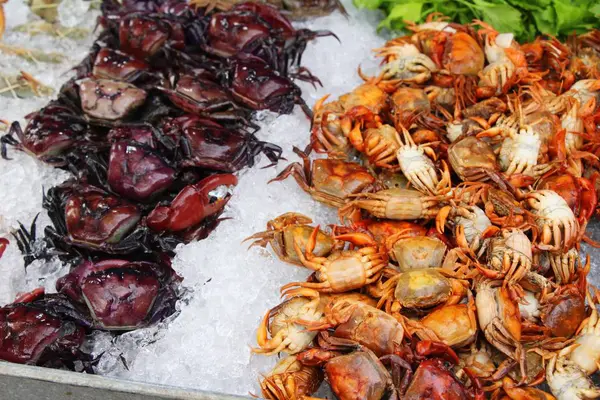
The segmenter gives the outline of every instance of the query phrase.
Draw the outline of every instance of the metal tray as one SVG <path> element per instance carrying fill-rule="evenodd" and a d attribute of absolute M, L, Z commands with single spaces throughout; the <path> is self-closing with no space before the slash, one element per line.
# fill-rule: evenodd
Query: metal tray
<path fill-rule="evenodd" d="M 146 384 L 72 372 L 0 362 L 0 400 L 171 400 L 175 399 L 196 400 L 239 400 L 247 398 L 210 392 L 188 390 L 165 386 Z"/>

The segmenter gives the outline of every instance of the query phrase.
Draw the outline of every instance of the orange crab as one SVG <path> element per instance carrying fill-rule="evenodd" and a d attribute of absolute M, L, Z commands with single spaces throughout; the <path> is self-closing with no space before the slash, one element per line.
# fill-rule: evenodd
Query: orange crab
<path fill-rule="evenodd" d="M 289 165 L 275 178 L 269 182 L 281 181 L 287 178 L 291 175 L 302 189 L 309 194 L 316 200 L 335 207 L 341 207 L 345 204 L 345 200 L 348 195 L 360 193 L 366 188 L 375 183 L 375 178 L 368 172 L 366 168 L 356 163 L 333 159 L 316 159 L 312 162 L 312 166 L 307 154 L 296 148 L 293 149 L 295 153 L 302 158 L 303 164 L 296 162 Z"/>
<path fill-rule="evenodd" d="M 387 254 L 368 234 L 354 233 L 339 235 L 334 239 L 347 241 L 361 247 L 357 249 L 334 252 L 327 257 L 318 257 L 313 254 L 319 227 L 317 226 L 306 245 L 305 254 L 297 243 L 295 243 L 295 250 L 304 266 L 316 272 L 315 277 L 318 282 L 294 282 L 284 285 L 281 289 L 284 294 L 292 288 L 300 287 L 311 288 L 324 293 L 341 293 L 358 289 L 375 282 L 380 278 L 381 272 L 387 265 Z"/>

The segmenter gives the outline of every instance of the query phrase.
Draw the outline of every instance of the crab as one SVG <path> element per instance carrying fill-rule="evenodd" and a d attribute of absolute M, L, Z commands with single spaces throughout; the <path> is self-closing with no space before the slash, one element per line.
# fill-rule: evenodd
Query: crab
<path fill-rule="evenodd" d="M 515 302 L 511 299 L 508 288 L 502 286 L 502 282 L 480 279 L 476 281 L 476 296 L 475 301 L 479 326 L 484 333 L 485 337 L 489 343 L 505 355 L 519 363 L 521 371 L 521 376 L 526 377 L 525 366 L 525 353 L 520 342 L 522 329 L 519 309 Z"/>
<path fill-rule="evenodd" d="M 58 291 L 89 312 L 89 318 L 80 322 L 95 329 L 124 331 L 136 329 L 159 321 L 175 312 L 175 305 L 177 298 L 175 292 L 175 284 L 181 280 L 168 265 L 146 262 L 133 262 L 117 259 L 109 259 L 97 262 L 83 261 L 68 274 L 57 281 L 56 287 Z"/>
<path fill-rule="evenodd" d="M 88 61 L 91 65 L 91 75 L 97 79 L 103 79 L 133 83 L 140 79 L 152 76 L 149 65 L 145 62 L 120 51 L 106 47 L 102 47 L 97 52 L 93 61 Z M 82 71 L 78 75 L 87 75 L 90 66 L 84 63 L 81 64 Z"/>
<path fill-rule="evenodd" d="M 303 165 L 297 162 L 289 165 L 275 178 L 269 182 L 281 181 L 292 175 L 298 184 L 304 191 L 308 193 L 316 200 L 338 208 L 344 206 L 347 196 L 361 192 L 371 185 L 375 183 L 375 178 L 370 174 L 366 168 L 358 164 L 341 160 L 329 159 L 316 159 L 312 161 L 312 166 L 307 154 L 294 147 L 294 152 L 302 159 Z"/>
<path fill-rule="evenodd" d="M 18 149 L 26 152 L 45 162 L 59 166 L 68 165 L 67 154 L 74 150 L 79 143 L 84 142 L 89 130 L 88 123 L 70 108 L 57 101 L 50 104 L 36 112 L 25 116 L 28 122 L 24 131 L 16 120 L 10 127 L 9 132 L 1 137 L 1 157 L 7 160 L 7 145 L 11 145 Z M 14 138 L 15 133 L 19 141 Z"/>
<path fill-rule="evenodd" d="M 314 227 L 310 226 L 312 219 L 301 214 L 290 212 L 281 215 L 267 223 L 267 231 L 259 232 L 245 239 L 244 241 L 253 240 L 250 247 L 255 246 L 265 247 L 269 243 L 280 260 L 299 265 L 303 265 L 299 256 L 295 249 L 295 243 L 299 244 L 301 249 L 306 247 L 307 243 L 314 231 Z M 333 238 L 328 234 L 320 230 L 317 234 L 315 246 L 311 253 L 318 257 L 327 257 L 335 248 L 335 244 Z"/>
<path fill-rule="evenodd" d="M 400 147 L 400 143 L 398 134 L 395 128 L 387 124 L 381 124 L 375 121 L 374 125 L 363 131 L 361 128 L 362 123 L 356 123 L 354 128 L 347 135 L 350 143 L 354 148 L 365 155 L 371 164 L 377 167 L 386 168 L 396 168 L 396 153 Z M 372 113 L 363 107 L 355 107 L 352 111 L 347 113 L 353 117 L 356 115 L 364 113 L 373 117 Z"/>
<path fill-rule="evenodd" d="M 320 368 L 312 366 L 303 365 L 295 356 L 288 356 L 280 360 L 277 364 L 263 379 L 260 383 L 262 396 L 268 400 L 290 400 L 310 395 L 317 391 L 323 380 L 323 373 Z"/>
<path fill-rule="evenodd" d="M 546 380 L 551 392 L 555 395 L 557 400 L 575 400 L 594 399 L 600 397 L 600 389 L 594 386 L 592 381 L 581 368 L 567 357 L 578 345 L 573 344 L 552 355 L 546 369 Z"/>
<path fill-rule="evenodd" d="M 436 156 L 432 148 L 425 146 L 417 146 L 408 131 L 402 128 L 403 140 L 396 154 L 400 169 L 414 187 L 425 194 L 433 195 L 442 194 L 451 184 L 450 174 L 445 161 L 442 161 L 443 168 L 442 180 L 438 179 L 438 177 L 432 158 L 435 160 Z"/>
<path fill-rule="evenodd" d="M 419 400 L 448 398 L 481 400 L 485 399 L 485 395 L 478 379 L 469 370 L 465 368 L 465 372 L 469 377 L 473 386 L 467 389 L 456 377 L 450 370 L 450 366 L 458 364 L 459 360 L 455 352 L 448 345 L 434 341 L 422 341 L 416 344 L 415 352 L 419 360 L 418 365 L 410 383 L 401 398 L 408 400 Z"/>
<path fill-rule="evenodd" d="M 77 360 L 86 370 L 91 371 L 91 356 L 82 351 L 85 337 L 85 328 L 72 319 L 73 306 L 61 295 L 44 295 L 44 289 L 40 288 L 24 295 L 19 296 L 13 303 L 0 308 L 0 360 L 23 364 L 60 367 L 76 370 Z"/>
<path fill-rule="evenodd" d="M 236 111 L 242 111 L 236 103 L 229 92 L 217 83 L 213 77 L 201 70 L 199 73 L 189 72 L 191 73 L 173 74 L 159 89 L 166 94 L 170 101 L 176 106 L 186 112 L 201 115 L 210 113 L 213 118 L 220 117 L 224 118 L 237 119 Z M 244 115 L 239 115 L 240 119 Z"/>
<path fill-rule="evenodd" d="M 310 288 L 325 293 L 341 293 L 361 288 L 377 281 L 383 268 L 387 265 L 387 258 L 385 253 L 368 235 L 355 233 L 340 237 L 362 247 L 354 250 L 345 250 L 333 253 L 326 257 L 318 257 L 313 255 L 313 251 L 316 245 L 319 228 L 317 225 L 306 244 L 305 251 L 301 249 L 298 240 L 294 244 L 294 248 L 302 263 L 305 267 L 315 271 L 316 282 L 294 282 L 284 285 L 281 289 L 284 294 L 287 290 L 295 287 Z"/>
<path fill-rule="evenodd" d="M 158 18 L 151 13 L 142 14 L 132 13 L 128 16 L 122 17 L 116 20 L 119 21 L 118 32 L 120 45 L 120 49 L 126 53 L 130 54 L 139 59 L 150 59 L 160 53 L 169 52 L 172 50 L 182 50 L 185 46 L 185 33 L 182 24 L 170 19 L 162 18 Z"/>
<path fill-rule="evenodd" d="M 341 217 L 352 213 L 356 208 L 366 210 L 375 217 L 384 219 L 403 220 L 430 219 L 436 217 L 440 209 L 439 204 L 448 198 L 446 195 L 427 196 L 416 190 L 395 188 L 397 189 L 387 189 L 372 193 L 362 193 L 349 196 L 353 199 L 338 210 Z"/>
<path fill-rule="evenodd" d="M 290 78 L 280 73 L 261 58 L 244 53 L 240 53 L 231 63 L 231 69 L 226 85 L 229 89 L 232 96 L 237 102 L 252 110 L 268 110 L 282 114 L 288 114 L 292 112 L 295 104 L 299 105 L 308 117 L 312 119 L 312 112 L 301 97 L 301 90 Z"/>
<path fill-rule="evenodd" d="M 387 102 L 388 94 L 376 84 L 368 82 L 359 86 L 352 91 L 341 96 L 334 102 L 325 103 L 329 95 L 324 96 L 316 102 L 314 107 L 311 134 L 311 145 L 317 152 L 325 152 L 338 157 L 346 157 L 351 145 L 346 137 L 352 129 L 352 121 L 350 117 L 352 110 L 359 109 L 368 110 L 373 116 L 381 114 L 388 108 Z"/>
<path fill-rule="evenodd" d="M 415 45 L 407 43 L 391 46 L 386 45 L 384 48 L 375 49 L 378 57 L 382 57 L 386 59 L 381 75 L 384 80 L 396 80 L 400 82 L 413 82 L 419 84 L 426 82 L 431 78 L 432 73 L 437 72 L 438 68 L 436 64 L 426 55 L 420 52 Z"/>
<path fill-rule="evenodd" d="M 580 226 L 573 212 L 565 200 L 555 192 L 551 190 L 539 190 L 530 192 L 526 196 L 527 202 L 532 211 L 535 215 L 537 224 L 541 231 L 541 244 L 545 249 L 554 251 L 562 249 L 568 250 L 574 245 L 575 241 L 580 233 Z"/>
<path fill-rule="evenodd" d="M 457 242 L 460 247 L 477 251 L 481 246 L 486 238 L 497 231 L 497 227 L 493 226 L 491 222 L 483 210 L 477 206 L 459 205 L 450 205 L 442 208 L 436 217 L 436 226 L 439 233 L 444 233 L 446 223 L 449 216 L 449 221 L 456 231 Z"/>
<path fill-rule="evenodd" d="M 416 270 L 426 268 L 437 268 L 441 267 L 448 247 L 444 242 L 437 237 L 420 235 L 418 230 L 411 230 L 407 228 L 385 238 L 385 244 L 392 259 L 398 263 L 398 267 L 402 271 Z"/>
<path fill-rule="evenodd" d="M 372 351 L 359 345 L 349 344 L 342 346 L 328 344 L 325 340 L 321 340 L 318 347 L 307 350 L 296 357 L 303 365 L 316 366 L 324 365 L 325 374 L 333 392 L 339 399 L 354 399 L 377 400 L 385 398 L 398 399 L 397 389 L 391 374 L 385 367 L 381 360 L 387 360 L 394 364 L 410 369 L 410 365 L 400 359 L 388 357 L 379 359 Z M 339 350 L 351 350 L 348 355 Z"/>
<path fill-rule="evenodd" d="M 460 140 L 453 142 L 448 149 L 448 159 L 453 171 L 464 181 L 484 181 L 490 179 L 490 172 L 497 171 L 498 167 L 497 157 L 489 144 L 484 141 L 473 136 L 467 136 Z"/>
<path fill-rule="evenodd" d="M 141 217 L 141 211 L 136 205 L 110 194 L 99 188 L 89 185 L 81 185 L 71 181 L 50 189 L 44 198 L 43 205 L 47 210 L 55 228 L 47 228 L 46 233 L 54 247 L 73 246 L 94 251 L 122 254 L 145 248 L 146 243 L 142 239 L 145 235 L 144 230 L 137 227 Z"/>
<path fill-rule="evenodd" d="M 129 83 L 103 79 L 96 79 L 86 78 L 78 83 L 82 111 L 94 121 L 115 121 L 123 119 L 144 103 L 147 97 L 147 92 Z"/>
<path fill-rule="evenodd" d="M 382 356 L 393 353 L 396 345 L 402 343 L 405 333 L 402 323 L 392 316 L 359 299 L 345 296 L 328 303 L 324 310 L 323 316 L 318 320 L 294 319 L 297 323 L 304 326 L 310 331 L 321 331 L 334 328 L 333 333 L 328 338 L 330 343 L 342 345 L 349 342 L 357 343 L 367 348 L 378 356 Z"/>
<path fill-rule="evenodd" d="M 440 341 L 451 347 L 457 348 L 461 348 L 474 342 L 477 336 L 477 316 L 475 303 L 470 292 L 467 292 L 467 303 L 455 304 L 447 304 L 437 308 L 420 320 L 414 329 L 410 331 L 425 340 L 433 340 Z"/>
<path fill-rule="evenodd" d="M 156 197 L 165 191 L 174 183 L 177 172 L 158 152 L 146 143 L 140 143 L 133 140 L 117 140 L 111 146 L 106 179 L 109 186 L 113 192 L 131 200 L 144 202 Z"/>
<path fill-rule="evenodd" d="M 533 257 L 532 252 L 532 244 L 528 237 L 521 231 L 517 229 L 503 229 L 499 234 L 491 239 L 488 250 L 488 264 L 491 269 L 480 269 L 488 278 L 504 278 L 507 284 L 517 284 L 531 270 Z"/>
<path fill-rule="evenodd" d="M 164 136 L 171 139 L 171 143 L 166 146 L 170 152 L 174 153 L 179 165 L 183 167 L 197 167 L 222 172 L 234 172 L 244 167 L 254 166 L 255 158 L 262 152 L 274 165 L 281 157 L 282 148 L 273 144 L 257 140 L 254 135 L 242 129 L 235 129 L 231 127 L 227 127 L 215 120 L 195 115 L 186 114 L 176 118 L 164 118 L 161 128 Z"/>
<path fill-rule="evenodd" d="M 385 303 L 385 309 L 389 311 L 399 312 L 402 308 L 415 309 L 430 309 L 439 305 L 448 305 L 457 304 L 466 294 L 468 285 L 466 281 L 452 278 L 448 271 L 438 268 L 429 268 L 425 269 L 416 269 L 398 273 L 390 277 L 383 285 L 383 289 L 379 304 L 381 307 Z"/>

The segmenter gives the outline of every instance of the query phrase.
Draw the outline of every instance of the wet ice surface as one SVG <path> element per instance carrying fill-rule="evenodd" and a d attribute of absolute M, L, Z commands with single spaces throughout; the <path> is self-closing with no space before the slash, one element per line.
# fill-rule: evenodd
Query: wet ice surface
<path fill-rule="evenodd" d="M 158 326 L 127 333 L 114 340 L 108 333 L 96 332 L 90 350 L 97 355 L 104 353 L 97 367 L 97 373 L 126 379 L 234 394 L 258 393 L 257 382 L 261 372 L 266 374 L 278 358 L 252 355 L 249 348 L 255 344 L 255 332 L 263 313 L 280 302 L 279 289 L 285 283 L 305 279 L 310 271 L 278 261 L 270 250 L 255 248 L 249 251 L 241 240 L 265 228 L 267 221 L 289 211 L 306 214 L 322 225 L 336 221 L 335 211 L 311 199 L 292 179 L 267 185 L 268 181 L 287 165 L 285 161 L 275 168 L 259 169 L 268 163 L 263 159 L 258 167 L 243 172 L 226 211 L 227 219 L 206 240 L 179 247 L 172 266 L 184 277 L 185 295 L 178 305 L 179 315 Z M 370 50 L 384 43 L 375 33 L 377 14 L 356 11 L 349 1 L 343 1 L 351 15 L 349 21 L 338 13 L 302 25 L 311 29 L 329 29 L 341 37 L 341 45 L 332 37 L 322 38 L 307 47 L 302 63 L 320 78 L 325 87 L 314 89 L 310 85 L 300 84 L 309 107 L 328 92 L 335 98 L 362 83 L 355 70 L 360 63 L 366 73 L 374 71 L 376 65 Z M 42 189 L 61 182 L 68 174 L 43 164 L 24 154 L 11 152 L 12 162 L 0 161 L 0 238 L 17 227 L 17 221 L 28 223 L 41 211 Z M 86 55 L 91 40 L 77 42 L 39 36 L 35 38 L 8 32 L 5 42 L 65 53 L 69 57 L 64 63 L 54 66 L 32 64 L 12 56 L 0 56 L 0 73 L 14 73 L 22 68 L 57 90 L 68 77 L 68 69 Z M 18 250 L 12 241 L 0 263 L 0 305 L 10 302 L 18 292 L 42 286 L 53 292 L 55 280 L 66 272 L 67 267 L 56 261 L 34 263 L 25 271 Z M 298 160 L 291 150 L 293 146 L 304 147 L 308 141 L 309 122 L 297 106 L 293 115 L 281 116 L 266 112 L 259 114 L 261 130 L 257 136 L 281 146 L 289 162 Z M 46 103 L 48 99 L 16 100 L 0 97 L 0 119 L 18 120 Z M 20 0 L 10 0 L 5 7 L 21 20 L 28 18 L 28 11 L 21 6 Z M 591 283 L 599 284 L 600 257 L 592 258 Z M 589 228 L 592 237 L 600 241 L 600 224 L 592 223 Z M 49 221 L 42 211 L 39 227 L 44 227 Z M 70 24 L 72 20 L 65 16 L 64 21 Z"/>

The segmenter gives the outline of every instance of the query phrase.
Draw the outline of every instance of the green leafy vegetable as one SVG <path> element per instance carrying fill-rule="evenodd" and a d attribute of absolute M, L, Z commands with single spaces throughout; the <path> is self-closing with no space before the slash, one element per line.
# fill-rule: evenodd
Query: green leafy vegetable
<path fill-rule="evenodd" d="M 452 20 L 463 24 L 472 22 L 473 19 L 481 20 L 491 25 L 500 32 L 513 32 L 519 41 L 530 41 L 540 34 L 547 34 L 563 38 L 574 32 L 581 33 L 594 28 L 600 28 L 600 3 L 596 0 L 354 0 L 354 4 L 359 8 L 382 9 L 386 12 L 386 18 L 380 23 L 379 27 L 391 30 L 403 30 L 406 26 L 405 21 L 420 23 L 425 22 L 428 15 L 435 12 L 444 14 Z"/>

